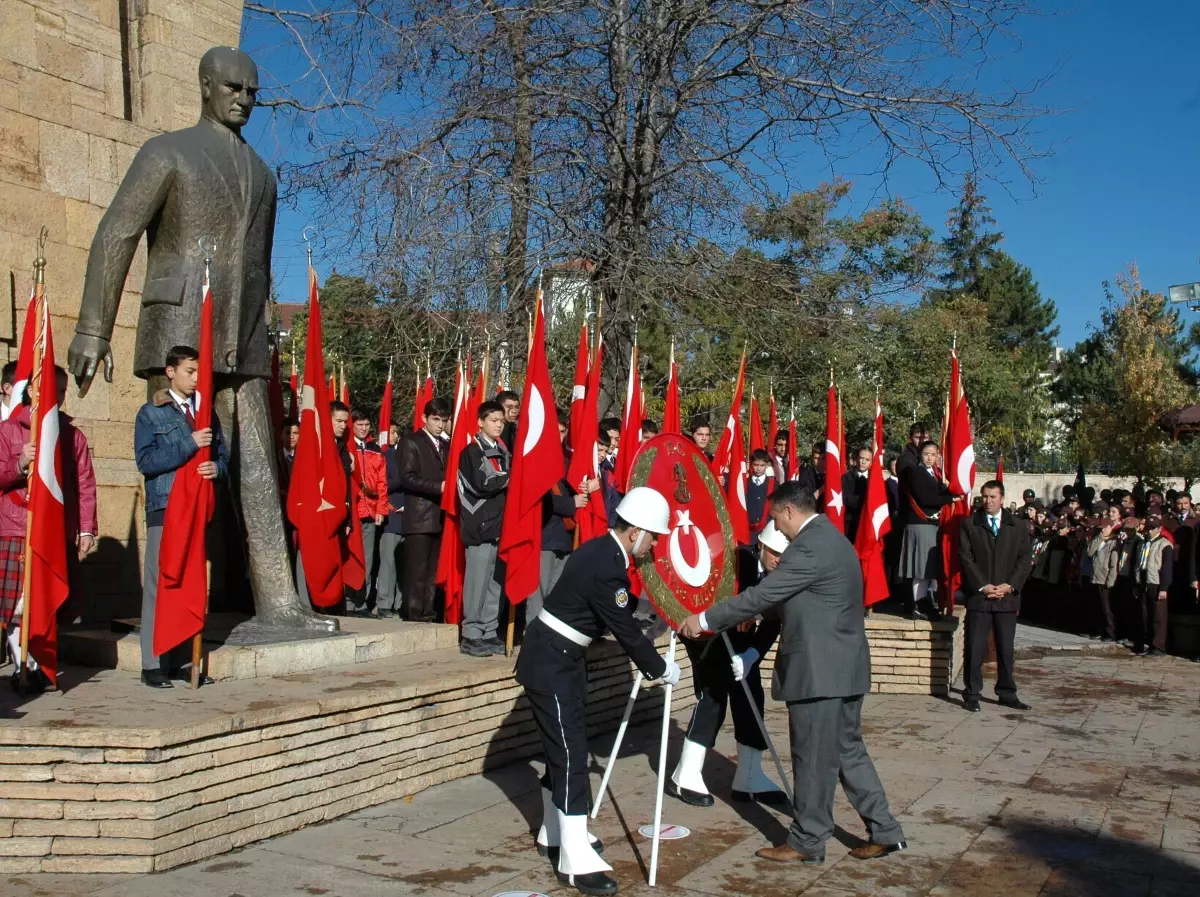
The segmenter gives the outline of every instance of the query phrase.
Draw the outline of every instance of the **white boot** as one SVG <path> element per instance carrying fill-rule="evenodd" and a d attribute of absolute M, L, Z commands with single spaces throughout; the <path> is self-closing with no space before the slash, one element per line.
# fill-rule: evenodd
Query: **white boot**
<path fill-rule="evenodd" d="M 552 793 L 549 789 L 542 788 L 541 792 L 543 808 L 543 820 L 538 832 L 536 841 L 539 855 L 547 856 L 550 848 L 558 848 L 561 843 L 561 837 L 557 809 L 553 806 Z M 588 836 L 593 848 L 599 852 L 603 852 L 603 845 L 601 841 L 589 832 Z"/>
<path fill-rule="evenodd" d="M 783 794 L 782 789 L 773 782 L 762 770 L 762 751 L 739 743 L 737 747 L 738 755 L 738 763 L 732 787 L 734 794 L 742 793 L 750 796 L 771 793 Z"/>
<path fill-rule="evenodd" d="M 706 795 L 710 793 L 705 784 L 703 777 L 703 766 L 708 750 L 704 745 L 684 739 L 680 757 L 671 779 L 678 787 L 699 794 Z"/>
<path fill-rule="evenodd" d="M 559 854 L 557 870 L 560 874 L 570 877 L 610 871 L 612 867 L 606 864 L 590 843 L 586 815 L 575 815 L 569 816 L 556 809 L 555 813 L 560 837 Z"/>

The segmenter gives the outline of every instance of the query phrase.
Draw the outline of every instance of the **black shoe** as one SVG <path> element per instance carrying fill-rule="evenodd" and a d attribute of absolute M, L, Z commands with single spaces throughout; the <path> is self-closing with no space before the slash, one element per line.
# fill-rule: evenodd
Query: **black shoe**
<path fill-rule="evenodd" d="M 391 619 L 398 618 L 401 616 L 399 612 L 392 610 L 382 610 L 376 609 L 376 617 L 380 619 Z"/>
<path fill-rule="evenodd" d="M 484 641 L 473 639 L 462 639 L 460 643 L 460 653 L 466 655 L 474 657 L 483 657 L 490 656 L 490 651 Z"/>
<path fill-rule="evenodd" d="M 22 697 L 42 695 L 50 685 L 49 679 L 40 669 L 29 672 L 24 683 L 21 682 L 21 669 L 15 669 L 12 675 L 10 684 L 14 692 Z"/>
<path fill-rule="evenodd" d="M 702 808 L 712 807 L 716 801 L 711 794 L 705 794 L 679 787 L 672 779 L 668 779 L 664 788 L 665 793 L 689 805 Z"/>
<path fill-rule="evenodd" d="M 981 712 L 981 706 L 978 699 L 964 699 L 964 708 L 968 711 L 974 713 Z"/>
<path fill-rule="evenodd" d="M 1148 652 L 1150 650 L 1149 647 L 1141 645 L 1136 645 L 1131 649 L 1133 654 L 1136 656 L 1145 656 Z"/>
<path fill-rule="evenodd" d="M 741 802 L 754 802 L 767 805 L 781 807 L 791 807 L 792 805 L 785 792 L 780 791 L 749 792 L 733 790 L 730 795 L 733 800 Z"/>
<path fill-rule="evenodd" d="M 480 643 L 486 651 L 486 656 L 503 656 L 506 652 L 506 644 L 497 637 L 481 640 Z"/>
<path fill-rule="evenodd" d="M 141 674 L 141 682 L 150 687 L 160 689 L 165 689 L 174 688 L 168 675 L 161 670 L 143 670 Z"/>
<path fill-rule="evenodd" d="M 929 619 L 924 612 L 918 609 L 912 609 L 905 614 L 906 618 L 915 621 L 925 621 Z"/>
<path fill-rule="evenodd" d="M 191 674 L 190 669 L 179 669 L 170 671 L 169 678 L 174 681 L 185 682 L 190 684 L 191 680 Z M 215 680 L 205 673 L 200 673 L 198 685 L 203 686 L 215 684 Z"/>
<path fill-rule="evenodd" d="M 580 875 L 567 875 L 556 870 L 556 876 L 560 883 L 566 884 L 574 887 L 581 893 L 595 897 L 606 897 L 618 893 L 618 882 L 602 871 Z"/>
<path fill-rule="evenodd" d="M 559 851 L 559 846 L 548 846 L 537 844 L 537 851 L 540 857 L 549 857 L 554 865 L 557 866 Z M 602 855 L 604 851 L 604 843 L 597 838 L 590 843 L 596 853 Z"/>
<path fill-rule="evenodd" d="M 1115 642 L 1115 639 L 1109 636 L 1105 635 L 1099 636 L 1099 641 L 1103 643 L 1111 643 Z"/>
<path fill-rule="evenodd" d="M 1166 656 L 1166 652 L 1153 646 L 1142 655 L 1146 657 L 1157 657 Z"/>
<path fill-rule="evenodd" d="M 1014 698 L 1010 700 L 1002 699 L 999 702 L 1002 706 L 1010 709 L 1021 710 L 1027 710 L 1032 709 L 1031 706 L 1023 702 L 1020 699 Z"/>

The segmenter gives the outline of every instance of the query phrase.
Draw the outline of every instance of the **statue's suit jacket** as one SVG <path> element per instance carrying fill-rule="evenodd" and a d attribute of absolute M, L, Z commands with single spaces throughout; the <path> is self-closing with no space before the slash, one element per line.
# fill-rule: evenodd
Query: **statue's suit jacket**
<path fill-rule="evenodd" d="M 198 345 L 205 254 L 198 241 L 217 242 L 210 273 L 214 315 L 214 372 L 264 378 L 270 375 L 267 312 L 270 283 L 270 266 L 277 197 L 276 178 L 254 151 L 229 129 L 203 118 L 196 126 L 151 138 L 138 152 L 100 224 L 91 247 L 76 332 L 111 339 L 126 275 L 143 231 L 148 237 L 148 261 L 134 356 L 134 373 L 143 378 L 162 372 L 166 355 L 173 345 Z"/>
<path fill-rule="evenodd" d="M 704 615 L 709 628 L 722 632 L 743 621 L 775 609 L 783 625 L 775 662 L 772 697 L 783 702 L 862 695 L 870 691 L 870 655 L 864 627 L 863 584 L 860 563 L 852 544 L 820 513 L 806 524 L 782 555 L 779 565 L 756 585 L 708 609 Z"/>

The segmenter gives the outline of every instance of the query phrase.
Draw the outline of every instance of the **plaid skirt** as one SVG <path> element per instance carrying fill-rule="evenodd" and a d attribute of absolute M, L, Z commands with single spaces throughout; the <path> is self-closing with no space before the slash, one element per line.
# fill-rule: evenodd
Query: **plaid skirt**
<path fill-rule="evenodd" d="M 21 538 L 0 538 L 0 625 L 7 624 L 11 618 L 19 601 L 23 587 L 25 539 Z"/>

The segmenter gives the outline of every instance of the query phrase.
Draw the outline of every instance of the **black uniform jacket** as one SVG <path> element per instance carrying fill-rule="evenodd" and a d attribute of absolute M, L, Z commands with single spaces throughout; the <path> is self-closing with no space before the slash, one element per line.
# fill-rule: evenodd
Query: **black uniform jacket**
<path fill-rule="evenodd" d="M 626 556 L 613 535 L 609 534 L 587 541 L 571 554 L 556 585 L 545 599 L 544 610 L 585 636 L 595 640 L 608 629 L 648 680 L 660 679 L 665 671 L 665 662 L 651 641 L 642 634 L 633 617 L 637 599 L 631 595 Z M 586 649 L 560 634 L 539 619 L 527 629 L 516 667 L 516 680 L 529 690 L 545 694 L 586 696 Z"/>

